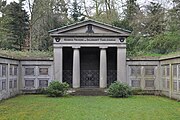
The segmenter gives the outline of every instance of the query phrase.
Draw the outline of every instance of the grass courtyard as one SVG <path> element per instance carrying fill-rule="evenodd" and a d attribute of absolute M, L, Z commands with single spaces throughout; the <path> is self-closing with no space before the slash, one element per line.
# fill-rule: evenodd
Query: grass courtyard
<path fill-rule="evenodd" d="M 154 96 L 135 96 L 128 98 L 119 99 L 115 98 L 111 98 L 106 96 L 98 96 L 94 97 L 90 96 L 73 96 L 61 98 L 53 98 L 47 97 L 43 95 L 24 95 L 0 102 L 0 120 L 58 120 L 180 120 L 180 103 L 166 98 Z"/>

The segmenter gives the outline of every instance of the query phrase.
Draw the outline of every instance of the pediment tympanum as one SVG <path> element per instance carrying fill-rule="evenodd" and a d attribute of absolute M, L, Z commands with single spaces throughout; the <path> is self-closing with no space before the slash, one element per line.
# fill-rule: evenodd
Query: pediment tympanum
<path fill-rule="evenodd" d="M 49 31 L 51 36 L 53 37 L 56 36 L 96 36 L 100 35 L 107 36 L 122 36 L 126 37 L 129 36 L 130 32 L 130 31 L 119 28 L 106 24 L 92 20 L 87 20 L 74 24 L 70 25 L 60 28 L 59 28 Z"/>

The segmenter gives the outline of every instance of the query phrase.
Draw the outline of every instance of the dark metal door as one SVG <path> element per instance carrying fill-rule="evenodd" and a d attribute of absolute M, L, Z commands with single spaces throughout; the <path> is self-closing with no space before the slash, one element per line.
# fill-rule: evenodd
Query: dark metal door
<path fill-rule="evenodd" d="M 98 87 L 99 85 L 99 71 L 97 70 L 82 70 L 81 73 L 81 87 Z"/>
<path fill-rule="evenodd" d="M 81 61 L 80 59 L 81 63 L 81 68 L 80 81 L 81 87 L 99 87 L 99 59 L 100 55 L 99 50 L 98 48 L 81 48 Z"/>

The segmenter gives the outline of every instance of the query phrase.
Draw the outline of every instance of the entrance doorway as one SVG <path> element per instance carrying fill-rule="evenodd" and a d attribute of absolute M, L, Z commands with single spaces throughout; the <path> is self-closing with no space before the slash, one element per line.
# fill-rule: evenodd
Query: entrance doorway
<path fill-rule="evenodd" d="M 83 87 L 99 87 L 99 74 L 100 58 L 100 52 L 99 48 L 81 48 L 80 53 L 80 64 L 81 62 L 80 71 L 81 71 L 80 74 L 80 86 Z"/>

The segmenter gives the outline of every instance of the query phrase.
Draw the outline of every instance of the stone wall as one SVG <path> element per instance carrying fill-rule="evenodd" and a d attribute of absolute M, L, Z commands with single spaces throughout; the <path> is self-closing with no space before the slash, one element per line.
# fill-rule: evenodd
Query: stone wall
<path fill-rule="evenodd" d="M 171 98 L 177 99 L 180 100 L 180 57 L 174 57 L 170 58 L 164 58 L 160 59 L 161 63 L 160 61 L 161 69 L 161 86 L 162 94 Z"/>
<path fill-rule="evenodd" d="M 19 93 L 19 79 L 20 81 L 19 74 L 19 61 L 17 60 L 2 58 L 0 58 L 0 100 L 8 98 L 15 95 Z"/>
<path fill-rule="evenodd" d="M 36 90 L 42 88 L 46 88 L 53 79 L 53 61 L 45 61 L 39 60 L 41 61 L 33 60 L 24 60 L 20 62 L 22 72 L 21 73 L 22 78 L 20 87 L 22 91 L 30 93 L 36 92 Z"/>
<path fill-rule="evenodd" d="M 157 60 L 128 60 L 127 63 L 127 78 L 128 84 L 134 88 L 134 89 L 149 90 L 160 90 L 159 81 L 159 72 L 160 74 L 159 67 L 159 61 Z"/>
<path fill-rule="evenodd" d="M 16 60 L 16 59 L 0 57 L 0 100 L 9 98 L 18 94 L 25 91 L 26 92 L 36 92 L 37 89 L 47 87 L 49 84 L 53 79 L 53 61 L 48 59 L 30 59 Z"/>
<path fill-rule="evenodd" d="M 128 84 L 134 88 L 134 89 L 138 89 L 150 91 L 161 91 L 161 94 L 166 96 L 172 98 L 180 100 L 180 56 L 175 56 L 173 57 L 159 58 L 153 59 L 147 58 L 139 59 L 135 59 L 127 60 L 127 78 Z"/>
<path fill-rule="evenodd" d="M 140 89 L 148 91 L 161 91 L 161 94 L 169 97 L 172 98 L 180 100 L 180 56 L 174 56 L 176 57 L 163 58 L 149 59 L 151 58 L 135 59 L 127 60 L 127 83 L 131 86 L 136 89 Z M 37 92 L 36 89 L 47 87 L 52 80 L 54 80 L 54 71 L 53 60 L 51 59 L 22 59 L 20 60 L 9 58 L 0 57 L 0 100 L 8 98 L 16 95 L 22 92 L 31 92 L 29 93 Z"/>

